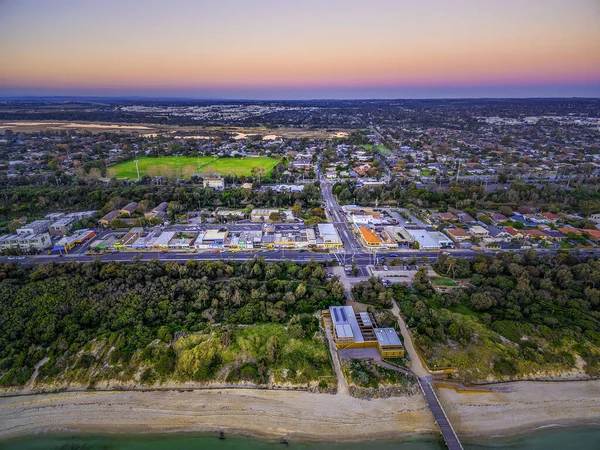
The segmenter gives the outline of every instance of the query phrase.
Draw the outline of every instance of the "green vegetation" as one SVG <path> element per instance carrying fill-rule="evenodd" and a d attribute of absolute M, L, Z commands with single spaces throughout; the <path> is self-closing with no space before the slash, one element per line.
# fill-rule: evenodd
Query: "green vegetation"
<path fill-rule="evenodd" d="M 571 189 L 562 189 L 556 184 L 552 183 L 536 185 L 513 181 L 507 190 L 501 189 L 489 193 L 484 187 L 463 183 L 452 183 L 448 186 L 432 190 L 424 188 L 418 189 L 413 185 L 407 186 L 400 181 L 393 181 L 383 186 L 358 187 L 355 182 L 337 183 L 332 190 L 342 204 L 352 203 L 365 206 L 384 205 L 398 205 L 404 207 L 421 209 L 434 208 L 444 209 L 450 207 L 468 210 L 472 208 L 507 210 L 517 210 L 525 205 L 550 211 L 575 212 L 584 216 L 600 212 L 600 191 L 595 183 L 583 184 Z M 586 225 L 584 220 L 570 222 L 574 226 Z"/>
<path fill-rule="evenodd" d="M 433 276 L 430 279 L 433 285 L 449 287 L 453 287 L 458 285 L 457 283 L 450 278 L 447 277 Z"/>
<path fill-rule="evenodd" d="M 352 287 L 352 293 L 355 300 L 359 302 L 375 306 L 379 308 L 392 308 L 392 297 L 391 292 L 384 287 L 380 279 L 376 277 L 371 277 L 370 279 L 356 284 Z"/>
<path fill-rule="evenodd" d="M 294 213 L 299 215 L 306 209 L 311 208 L 320 210 L 320 189 L 314 184 L 306 185 L 301 193 L 276 192 L 269 190 L 254 190 L 238 188 L 221 191 L 199 186 L 192 187 L 112 184 L 108 186 L 88 185 L 66 186 L 32 186 L 12 187 L 0 191 L 0 219 L 5 221 L 25 215 L 31 218 L 40 217 L 49 212 L 98 209 L 100 217 L 113 209 L 123 206 L 132 200 L 152 209 L 161 202 L 170 202 L 169 217 L 173 218 L 176 213 L 210 207 L 222 207 L 230 209 L 243 209 L 251 207 L 294 208 Z M 143 216 L 142 211 L 135 211 L 133 215 Z"/>
<path fill-rule="evenodd" d="M 173 156 L 154 158 L 143 156 L 138 161 L 140 176 L 148 175 L 153 176 L 159 175 L 169 177 L 188 178 L 197 173 L 213 173 L 231 176 L 253 176 L 253 169 L 257 168 L 265 171 L 260 175 L 268 178 L 272 172 L 274 167 L 279 163 L 279 159 L 269 157 L 243 158 L 193 157 L 185 157 Z M 137 178 L 137 173 L 135 160 L 129 160 L 115 165 L 108 168 L 110 174 L 118 178 Z"/>
<path fill-rule="evenodd" d="M 316 263 L 298 265 L 289 261 L 268 264 L 262 259 L 256 258 L 243 263 L 203 262 L 189 261 L 185 264 L 152 262 L 131 264 L 94 262 L 87 264 L 45 264 L 29 269 L 13 264 L 0 264 L 0 306 L 3 312 L 0 323 L 0 386 L 22 386 L 31 378 L 36 363 L 48 359 L 40 368 L 36 382 L 63 387 L 75 383 L 92 386 L 100 382 L 112 380 L 149 384 L 170 380 L 206 382 L 216 380 L 227 382 L 317 384 L 321 377 L 332 376 L 327 349 L 314 312 L 344 301 L 344 289 L 337 279 L 328 282 L 323 266 Z"/>
<path fill-rule="evenodd" d="M 415 378 L 402 373 L 376 364 L 369 360 L 342 359 L 341 366 L 349 385 L 351 395 L 357 397 L 363 398 L 384 397 L 403 395 L 409 395 L 413 393 L 417 390 Z"/>
<path fill-rule="evenodd" d="M 410 287 L 394 285 L 394 293 L 420 352 L 432 369 L 452 367 L 457 369 L 455 376 L 459 379 L 470 382 L 494 379 L 548 376 L 573 370 L 595 377 L 600 376 L 600 267 L 600 260 L 594 259 L 582 260 L 573 255 L 564 253 L 553 256 L 538 257 L 535 251 L 529 251 L 524 254 L 502 253 L 495 257 L 478 255 L 472 262 L 457 259 L 449 255 L 441 255 L 436 266 L 437 272 L 449 275 L 457 265 L 455 261 L 465 261 L 472 278 L 467 288 L 437 294 L 426 280 L 419 279 Z"/>
<path fill-rule="evenodd" d="M 366 144 L 362 146 L 367 150 L 371 150 L 374 148 L 384 155 L 390 155 L 393 153 L 384 145 L 380 145 L 382 144 L 376 145 L 370 144 Z"/>

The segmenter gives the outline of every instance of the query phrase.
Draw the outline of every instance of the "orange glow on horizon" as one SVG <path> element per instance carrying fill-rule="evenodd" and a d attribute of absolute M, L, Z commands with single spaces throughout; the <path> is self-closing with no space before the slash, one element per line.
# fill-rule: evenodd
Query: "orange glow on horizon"
<path fill-rule="evenodd" d="M 239 15 L 222 16 L 227 7 L 206 2 L 185 2 L 187 11 L 168 10 L 163 3 L 148 2 L 154 7 L 140 12 L 134 3 L 108 1 L 102 5 L 85 5 L 78 2 L 63 1 L 53 6 L 38 2 L 38 10 L 22 11 L 18 7 L 33 0 L 14 3 L 15 20 L 0 17 L 0 57 L 8 63 L 0 64 L 0 87 L 25 86 L 72 88 L 98 87 L 131 88 L 323 87 L 380 86 L 449 86 L 563 83 L 600 83 L 600 28 L 597 21 L 600 11 L 591 9 L 589 0 L 573 0 L 571 7 L 557 0 L 526 3 L 506 0 L 503 6 L 489 4 L 484 11 L 480 2 L 460 0 L 461 5 L 480 8 L 441 12 L 426 5 L 416 6 L 412 2 L 375 0 L 382 8 L 367 8 L 362 2 L 327 0 L 320 2 L 306 1 L 307 7 L 286 5 L 263 0 L 253 7 L 238 5 Z M 571 14 L 575 24 L 569 23 L 564 14 Z M 210 17 L 199 25 L 194 18 Z M 26 12 L 34 16 L 30 24 Z"/>

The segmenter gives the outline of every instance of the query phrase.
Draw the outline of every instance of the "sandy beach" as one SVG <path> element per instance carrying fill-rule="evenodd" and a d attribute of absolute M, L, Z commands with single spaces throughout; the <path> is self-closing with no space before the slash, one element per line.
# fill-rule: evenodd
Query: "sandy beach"
<path fill-rule="evenodd" d="M 79 392 L 0 398 L 0 438 L 4 438 L 59 428 L 84 431 L 127 432 L 218 431 L 273 437 L 286 436 L 291 439 L 335 441 L 355 441 L 391 438 L 415 434 L 436 432 L 432 416 L 422 396 L 383 399 L 374 401 L 359 400 L 346 395 L 313 394 L 305 392 L 232 389 L 219 390 L 131 392 Z"/>
<path fill-rule="evenodd" d="M 314 394 L 305 392 L 240 389 L 219 389 L 221 390 L 122 392 L 116 391 L 74 392 L 32 395 L 0 398 L 0 438 L 58 429 L 111 432 L 136 432 L 153 433 L 183 431 L 241 433 L 255 436 L 276 437 L 286 436 L 291 439 L 319 441 L 355 441 L 394 438 L 410 435 L 438 432 L 429 409 L 421 395 L 368 401 L 355 399 L 347 395 Z M 575 425 L 600 423 L 600 381 L 578 381 L 574 382 L 519 382 L 494 385 L 495 393 L 458 393 L 452 389 L 438 389 L 438 394 L 457 433 L 462 436 L 491 436 L 511 434 L 553 424 Z"/>
<path fill-rule="evenodd" d="M 452 424 L 460 436 L 486 436 L 507 435 L 555 424 L 568 425 L 600 424 L 600 380 L 587 381 L 547 382 L 513 382 L 494 385 L 494 389 L 503 392 L 485 393 L 459 393 L 452 389 L 438 389 L 437 393 Z"/>

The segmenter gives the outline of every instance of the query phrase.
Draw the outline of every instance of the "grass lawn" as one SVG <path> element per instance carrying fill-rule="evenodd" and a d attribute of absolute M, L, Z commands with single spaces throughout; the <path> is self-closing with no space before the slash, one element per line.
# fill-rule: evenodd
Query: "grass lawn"
<path fill-rule="evenodd" d="M 447 287 L 456 286 L 458 284 L 451 279 L 447 277 L 434 276 L 430 278 L 432 284 L 442 286 L 449 286 Z"/>
<path fill-rule="evenodd" d="M 428 170 L 422 170 L 421 173 L 423 176 L 428 176 L 430 175 L 430 171 Z"/>
<path fill-rule="evenodd" d="M 364 144 L 366 145 L 363 145 L 363 148 L 368 151 L 372 150 L 374 148 L 378 150 L 381 153 L 385 155 L 390 155 L 393 153 L 388 148 L 383 145 Z"/>
<path fill-rule="evenodd" d="M 169 177 L 187 177 L 195 173 L 217 173 L 222 175 L 251 176 L 253 167 L 265 169 L 265 176 L 269 177 L 274 167 L 279 163 L 278 159 L 269 157 L 247 158 L 187 157 L 163 157 L 159 158 L 139 157 L 139 175 L 161 175 Z M 114 171 L 114 175 L 118 178 L 137 178 L 135 160 L 129 160 L 109 167 L 109 171 Z"/>

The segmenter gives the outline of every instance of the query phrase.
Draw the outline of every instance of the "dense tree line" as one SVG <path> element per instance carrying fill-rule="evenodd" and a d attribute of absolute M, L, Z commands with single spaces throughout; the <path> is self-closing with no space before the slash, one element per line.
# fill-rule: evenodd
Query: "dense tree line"
<path fill-rule="evenodd" d="M 342 204 L 377 205 L 381 206 L 388 205 L 408 207 L 444 209 L 451 208 L 459 209 L 510 206 L 516 210 L 522 206 L 543 207 L 555 212 L 569 211 L 587 215 L 600 212 L 600 183 L 593 179 L 589 179 L 584 183 L 566 190 L 559 185 L 551 183 L 539 185 L 517 182 L 510 184 L 508 189 L 499 189 L 493 192 L 488 191 L 482 186 L 463 183 L 417 189 L 412 185 L 395 181 L 383 186 L 358 187 L 354 182 L 339 183 L 334 186 L 333 192 Z"/>
<path fill-rule="evenodd" d="M 228 208 L 246 208 L 247 206 L 285 208 L 299 205 L 304 208 L 320 206 L 320 191 L 319 186 L 308 184 L 301 193 L 276 192 L 270 189 L 256 190 L 236 188 L 219 191 L 199 186 L 179 186 L 175 185 L 163 186 L 117 184 L 105 186 L 85 184 L 65 187 L 53 186 L 23 186 L 0 190 L 0 219 L 7 220 L 24 215 L 29 216 L 39 216 L 56 211 L 71 211 L 96 209 L 103 213 L 132 201 L 140 202 L 146 199 L 151 208 L 162 202 L 177 202 L 183 211 L 196 211 L 203 208 L 223 207 Z"/>
<path fill-rule="evenodd" d="M 436 266 L 440 273 L 453 276 L 456 266 L 466 266 L 471 279 L 466 288 L 455 288 L 446 293 L 435 292 L 426 280 L 420 280 L 409 288 L 395 286 L 395 296 L 419 347 L 431 365 L 455 365 L 463 377 L 480 380 L 491 374 L 495 376 L 519 376 L 554 370 L 562 371 L 574 368 L 578 357 L 582 358 L 585 371 L 590 375 L 600 376 L 600 259 L 579 259 L 576 255 L 563 253 L 550 257 L 539 257 L 534 250 L 523 255 L 515 253 L 502 253 L 495 256 L 478 256 L 471 262 L 457 264 L 457 259 L 449 255 L 441 255 Z"/>
<path fill-rule="evenodd" d="M 301 265 L 288 261 L 267 264 L 259 257 L 242 263 L 218 261 L 198 262 L 191 260 L 184 264 L 151 262 L 129 264 L 96 262 L 85 264 L 68 263 L 40 265 L 34 268 L 25 268 L 15 264 L 0 264 L 0 305 L 3 312 L 0 321 L 0 385 L 22 385 L 30 378 L 35 364 L 45 357 L 50 358 L 40 375 L 50 376 L 59 360 L 75 355 L 95 340 L 108 340 L 113 348 L 110 358 L 111 363 L 125 365 L 136 351 L 143 349 L 157 339 L 168 341 L 178 334 L 206 330 L 220 324 L 288 323 L 289 336 L 302 338 L 310 325 L 303 320 L 294 319 L 297 315 L 308 314 L 344 301 L 344 289 L 337 279 L 328 282 L 323 265 L 316 263 Z"/>

